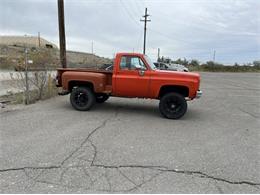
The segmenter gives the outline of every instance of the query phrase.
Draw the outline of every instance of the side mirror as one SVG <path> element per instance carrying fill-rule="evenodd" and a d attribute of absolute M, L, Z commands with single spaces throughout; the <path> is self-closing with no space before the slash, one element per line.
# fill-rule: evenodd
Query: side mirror
<path fill-rule="evenodd" d="M 136 70 L 140 70 L 145 71 L 146 69 L 146 68 L 138 64 L 135 65 Z"/>
<path fill-rule="evenodd" d="M 141 70 L 142 67 L 140 66 L 142 65 L 136 64 L 135 67 L 137 70 Z"/>
<path fill-rule="evenodd" d="M 144 70 L 139 69 L 138 72 L 139 76 L 144 76 L 145 72 Z"/>

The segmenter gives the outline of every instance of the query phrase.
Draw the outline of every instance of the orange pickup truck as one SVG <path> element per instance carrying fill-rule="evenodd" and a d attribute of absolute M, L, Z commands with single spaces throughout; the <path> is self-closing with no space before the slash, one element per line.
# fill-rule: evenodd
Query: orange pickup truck
<path fill-rule="evenodd" d="M 199 89 L 200 85 L 200 75 L 196 73 L 181 72 L 173 71 L 158 70 L 152 62 L 146 55 L 135 53 L 118 53 L 114 61 L 113 71 L 93 69 L 85 69 L 61 68 L 57 69 L 56 83 L 57 87 L 62 87 L 62 91 L 60 95 L 70 94 L 70 101 L 72 106 L 76 109 L 82 111 L 87 111 L 96 103 L 104 103 L 110 96 L 134 98 L 148 98 L 160 100 L 159 109 L 162 115 L 163 116 L 170 119 L 179 119 L 187 112 L 187 100 L 190 100 L 201 97 L 202 93 Z"/>

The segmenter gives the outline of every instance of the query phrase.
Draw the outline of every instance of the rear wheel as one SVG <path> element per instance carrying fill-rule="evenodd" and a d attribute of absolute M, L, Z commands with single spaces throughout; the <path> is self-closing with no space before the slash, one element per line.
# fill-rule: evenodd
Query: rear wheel
<path fill-rule="evenodd" d="M 175 93 L 166 93 L 161 99 L 159 105 L 159 109 L 162 115 L 167 118 L 172 119 L 178 119 L 180 118 L 186 113 L 187 109 L 187 103 L 185 99 L 181 94 Z"/>
<path fill-rule="evenodd" d="M 102 103 L 106 101 L 107 99 L 108 101 L 109 95 L 101 93 L 98 94 L 96 94 L 96 102 L 98 103 Z"/>
<path fill-rule="evenodd" d="M 70 96 L 70 100 L 71 104 L 76 110 L 85 111 L 89 110 L 94 104 L 95 102 L 95 98 L 94 94 L 90 88 L 86 87 L 76 87 L 78 88 L 73 88 Z"/>

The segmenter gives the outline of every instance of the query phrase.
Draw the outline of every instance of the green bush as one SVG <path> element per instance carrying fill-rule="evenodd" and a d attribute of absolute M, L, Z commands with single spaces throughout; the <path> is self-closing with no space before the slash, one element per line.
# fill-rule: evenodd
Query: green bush
<path fill-rule="evenodd" d="M 214 64 L 208 63 L 210 64 L 203 64 L 199 66 L 190 66 L 189 69 L 191 71 L 198 71 L 215 72 L 260 72 L 260 67 L 255 66 L 251 66 L 245 65 L 241 66 L 235 65 L 237 66 L 226 66 L 218 64 Z"/>

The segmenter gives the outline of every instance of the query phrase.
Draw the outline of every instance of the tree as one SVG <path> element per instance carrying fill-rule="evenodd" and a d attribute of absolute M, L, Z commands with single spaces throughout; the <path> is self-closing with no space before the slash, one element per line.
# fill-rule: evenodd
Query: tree
<path fill-rule="evenodd" d="M 18 88 L 24 91 L 24 94 L 25 104 L 29 104 L 31 101 L 30 94 L 32 90 L 36 90 L 37 92 L 37 96 L 36 100 L 38 100 L 42 99 L 44 94 L 47 83 L 47 81 L 51 82 L 51 79 L 47 79 L 50 78 L 50 74 L 47 73 L 50 69 L 50 68 L 55 66 L 51 52 L 51 51 L 47 50 L 47 49 L 28 52 L 27 48 L 25 54 L 23 58 L 21 58 L 21 62 L 16 70 L 17 70 L 17 74 L 12 74 L 11 77 L 15 84 Z M 30 59 L 32 62 L 29 66 L 28 62 Z"/>
<path fill-rule="evenodd" d="M 187 66 L 189 64 L 188 59 L 187 61 L 185 57 L 183 60 L 180 58 L 176 59 L 178 60 L 173 61 L 173 63 L 182 65 Z"/>
<path fill-rule="evenodd" d="M 34 69 L 36 70 L 32 75 L 30 78 L 31 83 L 32 83 L 37 90 L 38 94 L 38 98 L 37 99 L 41 100 L 44 92 L 44 89 L 46 85 L 48 76 L 48 69 L 49 71 L 51 67 L 55 66 L 52 54 L 50 50 L 48 49 L 43 49 L 31 53 L 30 58 L 33 62 L 32 69 Z"/>
<path fill-rule="evenodd" d="M 159 62 L 164 62 L 164 56 L 161 57 Z"/>
<path fill-rule="evenodd" d="M 19 88 L 23 91 L 24 96 L 24 102 L 26 105 L 30 103 L 30 93 L 29 95 L 30 87 L 29 83 L 28 68 L 28 48 L 24 48 L 24 56 L 21 58 L 25 61 L 21 64 L 23 64 L 23 70 L 18 70 L 18 74 L 17 74 L 14 76 L 11 72 L 10 75 L 11 79 L 13 80 L 18 87 Z"/>
<path fill-rule="evenodd" d="M 254 68 L 255 67 L 260 68 L 260 60 L 258 61 L 253 61 Z"/>
<path fill-rule="evenodd" d="M 206 65 L 210 66 L 214 66 L 215 64 L 215 62 L 213 61 L 208 61 L 207 60 Z"/>
<path fill-rule="evenodd" d="M 54 58 L 53 54 L 50 49 L 41 49 L 30 53 L 29 58 L 29 59 L 33 61 L 33 63 L 30 67 L 30 68 L 35 69 L 44 69 L 48 68 L 55 67 L 57 66 L 57 62 Z"/>
<path fill-rule="evenodd" d="M 173 61 L 174 63 L 178 64 L 182 64 L 182 61 L 179 57 L 177 60 Z"/>
<path fill-rule="evenodd" d="M 170 62 L 171 64 L 171 59 L 167 57 L 168 58 L 165 58 L 164 62 L 169 64 Z"/>
<path fill-rule="evenodd" d="M 189 64 L 189 65 L 194 66 L 199 66 L 199 61 L 195 59 L 192 59 L 190 63 Z"/>
<path fill-rule="evenodd" d="M 187 66 L 189 62 L 188 63 L 188 59 L 187 61 L 185 57 L 182 62 L 182 65 Z"/>

